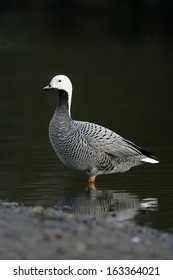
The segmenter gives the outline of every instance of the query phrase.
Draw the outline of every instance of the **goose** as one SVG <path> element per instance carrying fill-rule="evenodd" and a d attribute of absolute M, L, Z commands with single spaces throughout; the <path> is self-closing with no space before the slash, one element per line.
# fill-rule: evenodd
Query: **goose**
<path fill-rule="evenodd" d="M 95 183 L 95 179 L 97 175 L 105 174 L 109 174 L 128 171 L 132 167 L 145 163 L 149 163 L 154 164 L 159 162 L 157 158 L 152 154 L 107 128 L 97 124 L 85 121 L 72 120 L 71 116 L 72 84 L 69 78 L 64 75 L 57 75 L 50 81 L 49 85 L 42 88 L 47 91 L 50 90 L 55 90 L 59 96 L 59 101 L 49 125 L 49 139 L 54 150 L 59 159 L 67 166 L 78 170 L 85 171 L 89 177 L 89 184 Z"/>

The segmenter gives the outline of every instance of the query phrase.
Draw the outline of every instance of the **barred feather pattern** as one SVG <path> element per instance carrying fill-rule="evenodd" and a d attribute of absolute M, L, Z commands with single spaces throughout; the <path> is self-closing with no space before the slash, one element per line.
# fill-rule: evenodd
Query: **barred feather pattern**
<path fill-rule="evenodd" d="M 99 174 L 107 174 L 128 171 L 131 167 L 144 163 L 141 161 L 151 154 L 145 151 L 131 142 L 123 138 L 114 132 L 102 126 L 93 123 L 82 121 L 74 121 L 69 115 L 68 100 L 68 96 L 66 92 L 61 92 L 59 102 L 49 126 L 49 135 L 51 143 L 57 155 L 62 162 L 68 166 L 79 170 L 86 171 L 91 176 L 96 176 Z"/>

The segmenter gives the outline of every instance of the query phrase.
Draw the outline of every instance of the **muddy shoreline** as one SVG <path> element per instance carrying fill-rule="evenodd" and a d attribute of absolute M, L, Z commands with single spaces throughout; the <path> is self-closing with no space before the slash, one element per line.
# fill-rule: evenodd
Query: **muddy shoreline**
<path fill-rule="evenodd" d="M 95 218 L 88 215 L 78 215 L 66 213 L 58 211 L 53 208 L 44 208 L 40 206 L 30 207 L 21 206 L 15 204 L 4 205 L 0 205 L 0 259 L 51 259 L 173 259 L 173 235 L 156 230 L 143 226 L 139 226 L 134 223 L 126 221 L 120 222 L 116 220 L 115 216 L 110 213 L 105 214 L 104 216 Z"/>

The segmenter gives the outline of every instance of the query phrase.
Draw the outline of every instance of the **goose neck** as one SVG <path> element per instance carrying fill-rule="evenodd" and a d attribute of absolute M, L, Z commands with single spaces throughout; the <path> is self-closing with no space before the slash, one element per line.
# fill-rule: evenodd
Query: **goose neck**
<path fill-rule="evenodd" d="M 67 92 L 62 90 L 60 91 L 59 92 L 59 101 L 56 109 L 56 113 L 61 116 L 65 119 L 71 119 L 70 108 L 71 105 L 69 100 L 69 96 Z"/>

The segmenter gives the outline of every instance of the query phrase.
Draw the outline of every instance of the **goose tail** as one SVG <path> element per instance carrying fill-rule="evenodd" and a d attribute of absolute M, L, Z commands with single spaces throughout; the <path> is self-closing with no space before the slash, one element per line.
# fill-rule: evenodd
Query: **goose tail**
<path fill-rule="evenodd" d="M 140 161 L 153 164 L 159 163 L 160 162 L 156 159 L 148 157 L 144 158 Z"/>

